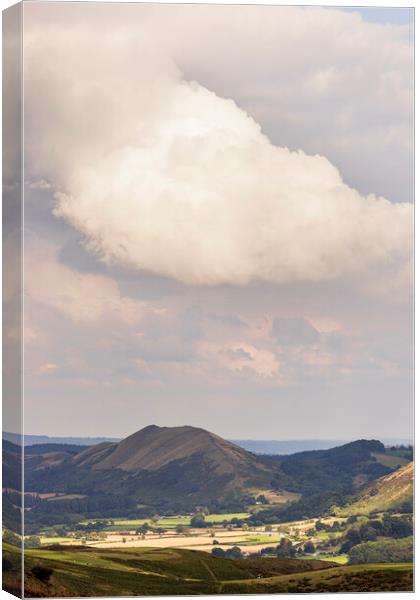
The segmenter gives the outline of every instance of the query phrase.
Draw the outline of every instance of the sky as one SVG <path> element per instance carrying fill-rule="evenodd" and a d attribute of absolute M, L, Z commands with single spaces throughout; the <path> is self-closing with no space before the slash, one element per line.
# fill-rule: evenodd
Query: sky
<path fill-rule="evenodd" d="M 409 437 L 412 432 L 413 24 L 411 11 L 404 11 L 254 6 L 132 5 L 27 3 L 25 9 L 25 280 L 25 427 L 26 433 L 69 436 L 125 436 L 147 425 L 196 425 L 230 438 L 263 439 Z"/>
<path fill-rule="evenodd" d="M 365 21 L 374 23 L 408 25 L 413 23 L 414 19 L 414 7 L 410 8 L 394 7 L 389 8 L 385 7 L 368 7 L 355 6 L 351 7 L 340 7 L 340 10 L 347 12 L 357 12 Z"/>

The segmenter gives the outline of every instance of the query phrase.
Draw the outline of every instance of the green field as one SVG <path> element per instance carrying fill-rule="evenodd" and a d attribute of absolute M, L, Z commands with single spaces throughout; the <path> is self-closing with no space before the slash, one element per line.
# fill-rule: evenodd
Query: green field
<path fill-rule="evenodd" d="M 224 520 L 229 521 L 234 518 L 241 519 L 245 519 L 249 517 L 251 515 L 248 513 L 225 513 L 223 514 L 210 514 L 205 516 L 205 520 L 208 522 L 218 523 L 222 523 Z"/>
<path fill-rule="evenodd" d="M 86 547 L 61 547 L 57 545 L 44 549 L 30 549 L 25 552 L 25 597 L 176 595 L 206 594 L 324 592 L 351 591 L 412 591 L 412 564 L 339 566 L 335 563 L 313 559 L 291 559 L 269 558 L 234 560 L 213 557 L 207 553 L 190 550 L 166 548 L 160 549 L 119 549 L 109 550 Z M 20 556 L 18 548 L 4 543 L 4 557 L 7 567 L 4 571 L 3 586 L 6 591 L 16 592 L 16 583 L 20 570 Z"/>
<path fill-rule="evenodd" d="M 325 560 L 329 562 L 334 562 L 342 565 L 347 564 L 348 560 L 348 558 L 347 554 L 342 554 L 337 556 L 333 555 L 319 555 L 316 557 L 320 560 Z"/>
<path fill-rule="evenodd" d="M 135 529 L 146 523 L 157 527 L 174 528 L 180 525 L 187 526 L 190 524 L 191 516 L 185 515 L 176 516 L 162 517 L 155 523 L 150 519 L 115 519 L 114 524 L 105 529 L 105 531 L 115 531 L 120 530 Z"/>
<path fill-rule="evenodd" d="M 187 515 L 185 516 L 173 516 L 163 517 L 155 524 L 159 527 L 174 528 L 180 525 L 184 526 L 188 526 L 190 523 L 191 517 Z"/>
<path fill-rule="evenodd" d="M 407 465 L 410 461 L 404 457 L 389 453 L 373 453 L 373 455 L 379 463 L 383 465 L 394 469 L 400 467 Z"/>
<path fill-rule="evenodd" d="M 239 545 L 248 546 L 272 543 L 270 544 L 277 545 L 280 540 L 279 535 L 274 535 L 270 536 L 262 534 L 263 535 L 255 535 L 247 536 Z"/>
<path fill-rule="evenodd" d="M 52 537 L 42 536 L 41 534 L 40 538 L 41 542 L 43 545 L 54 544 L 65 544 L 72 543 L 75 541 L 71 538 L 65 537 Z"/>
<path fill-rule="evenodd" d="M 156 522 L 153 524 L 151 518 L 137 519 L 113 519 L 114 524 L 107 527 L 103 530 L 110 532 L 115 531 L 115 532 L 135 529 L 146 523 L 158 527 L 173 529 L 179 526 L 190 526 L 191 515 L 178 515 L 174 516 L 163 516 Z M 205 516 L 205 521 L 211 523 L 220 524 L 224 521 L 229 521 L 234 518 L 243 519 L 249 518 L 250 514 L 242 512 L 244 513 L 234 513 L 210 514 Z M 85 520 L 81 523 L 85 524 L 89 523 L 89 520 Z M 99 521 L 104 519 L 98 519 Z"/>

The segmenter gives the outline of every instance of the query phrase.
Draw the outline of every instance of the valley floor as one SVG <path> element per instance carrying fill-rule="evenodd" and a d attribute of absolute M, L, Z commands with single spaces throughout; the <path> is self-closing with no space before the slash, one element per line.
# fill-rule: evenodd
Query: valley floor
<path fill-rule="evenodd" d="M 308 531 L 314 528 L 317 519 L 310 519 L 274 525 L 271 527 L 272 531 L 266 531 L 264 526 L 243 529 L 239 528 L 230 529 L 216 522 L 213 528 L 205 529 L 200 529 L 189 526 L 190 516 L 180 516 L 178 517 L 163 517 L 156 525 L 166 527 L 163 533 L 148 532 L 144 534 L 136 534 L 136 529 L 148 520 L 134 520 L 116 519 L 110 527 L 102 531 L 100 535 L 92 534 L 82 538 L 73 536 L 61 537 L 49 537 L 44 535 L 40 538 L 42 545 L 47 545 L 59 543 L 65 545 L 78 545 L 82 543 L 95 548 L 162 548 L 171 547 L 211 552 L 216 545 L 225 549 L 234 546 L 239 547 L 243 553 L 258 552 L 264 549 L 277 545 L 284 536 L 295 542 L 303 542 L 311 540 L 316 544 L 322 541 L 325 535 L 322 531 L 308 536 Z M 214 521 L 215 516 L 225 519 L 234 517 L 241 518 L 249 516 L 244 513 L 218 515 L 208 515 Z M 346 520 L 338 518 L 325 518 L 320 520 L 327 524 Z M 342 556 L 330 558 L 341 563 L 346 559 Z M 176 525 L 186 526 L 182 532 L 176 532 Z"/>
<path fill-rule="evenodd" d="M 214 542 L 217 540 L 219 546 L 223 548 L 237 546 L 244 552 L 256 552 L 279 543 L 280 537 L 278 533 L 266 533 L 261 528 L 244 532 L 240 531 L 216 530 L 215 534 L 211 534 L 207 531 L 191 529 L 187 534 L 166 533 L 161 535 L 150 533 L 143 537 L 132 532 L 128 534 L 112 533 L 106 534 L 106 538 L 101 540 L 93 540 L 88 542 L 89 546 L 97 548 L 162 548 L 171 547 L 211 552 L 215 546 Z M 59 541 L 65 545 L 80 545 L 80 540 L 68 538 L 60 538 Z M 58 542 L 53 538 L 45 538 L 42 542 L 49 544 Z"/>

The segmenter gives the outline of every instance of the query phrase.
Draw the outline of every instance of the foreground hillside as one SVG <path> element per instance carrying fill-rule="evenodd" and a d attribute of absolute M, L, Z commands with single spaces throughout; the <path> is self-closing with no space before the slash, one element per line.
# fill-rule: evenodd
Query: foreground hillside
<path fill-rule="evenodd" d="M 174 549 L 125 549 L 103 550 L 82 547 L 64 548 L 58 546 L 43 550 L 27 550 L 25 560 L 25 597 L 171 595 L 214 594 L 331 592 L 342 591 L 412 591 L 412 564 L 339 566 L 332 563 L 316 560 L 278 559 L 274 558 L 235 560 L 213 557 L 203 552 Z M 17 549 L 9 545 L 4 545 L 5 568 L 4 575 L 4 589 L 16 593 L 15 583 L 20 567 L 20 556 Z"/>
<path fill-rule="evenodd" d="M 413 497 L 413 488 L 414 466 L 412 462 L 385 476 L 384 476 L 369 484 L 355 500 L 342 508 L 337 510 L 336 514 L 342 516 L 346 516 L 401 509 L 404 511 L 412 507 Z"/>

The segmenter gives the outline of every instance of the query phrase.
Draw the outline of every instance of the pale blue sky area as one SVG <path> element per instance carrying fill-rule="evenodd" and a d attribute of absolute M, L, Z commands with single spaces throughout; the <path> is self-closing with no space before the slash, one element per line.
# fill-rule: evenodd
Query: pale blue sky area
<path fill-rule="evenodd" d="M 346 12 L 359 12 L 361 15 L 364 21 L 370 22 L 394 24 L 408 24 L 414 22 L 414 8 L 401 8 L 397 7 L 393 8 L 383 7 L 359 7 L 356 6 L 352 7 L 336 7 Z"/>

